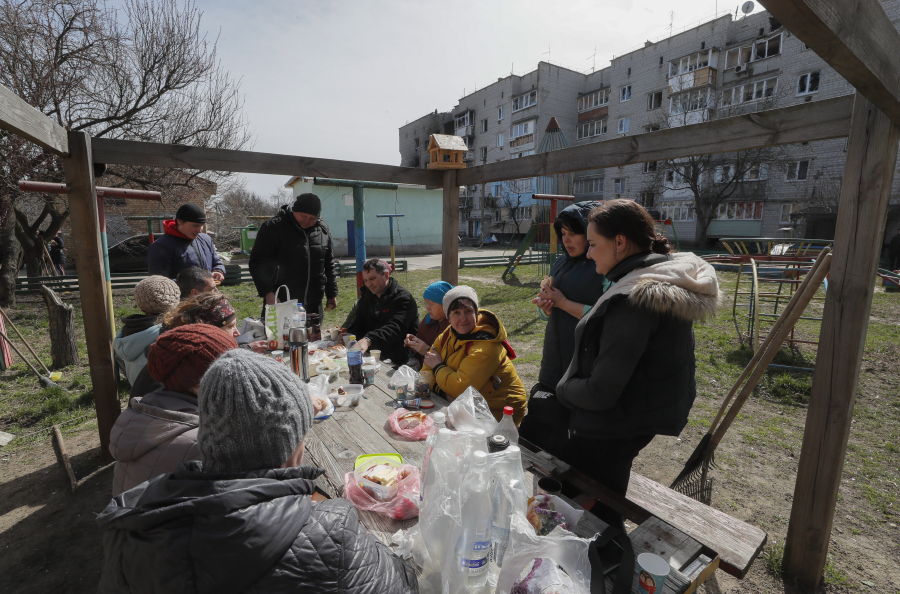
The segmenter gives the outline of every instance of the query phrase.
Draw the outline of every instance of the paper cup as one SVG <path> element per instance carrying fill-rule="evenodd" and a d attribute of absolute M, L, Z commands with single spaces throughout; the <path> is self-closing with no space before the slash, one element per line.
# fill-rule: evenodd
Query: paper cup
<path fill-rule="evenodd" d="M 348 346 L 351 341 L 356 340 L 356 336 L 351 334 L 347 334 L 342 337 L 342 340 L 345 346 Z"/>
<path fill-rule="evenodd" d="M 375 381 L 376 365 L 367 364 L 362 366 L 362 371 L 364 375 L 364 379 L 365 385 L 374 385 Z"/>
<path fill-rule="evenodd" d="M 656 594 L 662 592 L 665 581 L 670 571 L 670 566 L 663 558 L 651 553 L 643 553 L 637 556 L 637 560 L 639 567 L 639 592 L 649 594 Z"/>
<path fill-rule="evenodd" d="M 370 356 L 374 357 L 376 361 L 380 360 L 381 355 L 381 351 L 379 350 L 371 350 L 371 349 L 368 351 Z"/>
<path fill-rule="evenodd" d="M 558 480 L 551 478 L 546 477 L 539 479 L 537 485 L 537 492 L 549 495 L 561 495 L 562 484 Z"/>
<path fill-rule="evenodd" d="M 336 342 L 338 341 L 340 334 L 340 328 L 335 327 L 329 330 L 329 336 L 331 341 Z"/>

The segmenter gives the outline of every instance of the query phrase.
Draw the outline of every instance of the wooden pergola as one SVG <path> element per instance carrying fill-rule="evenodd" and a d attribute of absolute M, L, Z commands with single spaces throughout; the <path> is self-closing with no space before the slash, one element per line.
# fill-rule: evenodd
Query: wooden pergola
<path fill-rule="evenodd" d="M 454 284 L 458 281 L 458 186 L 611 167 L 704 154 L 733 152 L 763 147 L 849 137 L 831 272 L 783 564 L 805 589 L 814 589 L 823 575 L 852 416 L 884 227 L 900 137 L 900 35 L 877 0 L 760 0 L 771 14 L 855 87 L 857 94 L 627 137 L 459 170 L 421 169 L 306 157 L 95 138 L 83 132 L 68 132 L 0 85 L 0 126 L 63 158 L 90 366 L 103 456 L 108 457 L 109 432 L 120 411 L 115 380 L 93 163 L 100 163 L 391 182 L 443 186 L 442 278 Z"/>

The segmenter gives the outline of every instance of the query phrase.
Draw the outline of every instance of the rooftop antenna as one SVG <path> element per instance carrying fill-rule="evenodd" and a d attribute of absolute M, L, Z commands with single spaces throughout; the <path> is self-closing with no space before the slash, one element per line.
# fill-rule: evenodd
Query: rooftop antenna
<path fill-rule="evenodd" d="M 746 0 L 741 7 L 741 11 L 744 15 L 748 15 L 750 13 L 754 10 L 755 6 L 754 2 L 750 0 Z"/>
<path fill-rule="evenodd" d="M 592 67 L 591 72 L 595 72 L 596 56 L 596 44 L 595 46 L 593 55 L 587 58 L 588 59 L 592 60 Z"/>
<path fill-rule="evenodd" d="M 551 63 L 551 53 L 550 51 L 551 47 L 549 43 L 548 44 L 548 51 L 541 54 L 542 55 L 548 55 L 548 63 Z"/>
<path fill-rule="evenodd" d="M 668 27 L 671 36 L 673 32 L 674 22 L 674 11 L 670 11 L 670 23 Z"/>

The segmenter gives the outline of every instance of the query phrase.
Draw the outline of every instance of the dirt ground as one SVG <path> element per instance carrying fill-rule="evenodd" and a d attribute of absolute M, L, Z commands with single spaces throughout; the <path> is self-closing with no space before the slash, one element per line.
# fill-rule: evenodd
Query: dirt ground
<path fill-rule="evenodd" d="M 96 421 L 90 417 L 66 424 L 63 432 L 80 483 L 77 492 L 71 493 L 63 471 L 57 465 L 49 437 L 16 442 L 0 449 L 0 593 L 96 592 L 103 554 L 95 518 L 109 501 L 113 469 L 100 461 Z M 867 591 L 900 593 L 900 535 L 897 510 L 900 476 L 900 315 L 900 296 L 878 293 L 875 300 L 851 436 L 829 553 L 830 559 L 823 592 Z M 741 520 L 762 527 L 770 535 L 765 551 L 742 581 L 720 571 L 698 590 L 702 593 L 792 593 L 796 590 L 774 568 L 780 561 L 779 547 L 786 536 L 807 406 L 793 392 L 786 398 L 777 379 L 764 380 L 758 394 L 751 398 L 717 452 L 712 505 Z M 697 327 L 698 394 L 689 424 L 678 438 L 658 437 L 639 455 L 634 470 L 663 484 L 670 484 L 703 434 L 745 361 L 738 356 L 740 345 L 729 315 L 706 327 Z M 510 319 L 524 382 L 530 386 L 539 365 L 541 332 L 530 322 L 530 311 L 519 321 L 511 311 L 500 316 Z M 5 411 L 3 398 L 28 378 L 14 369 L 0 376 L 0 430 L 12 431 L 13 419 Z M 494 276 L 471 272 L 466 281 L 485 290 L 512 291 Z M 40 316 L 40 305 L 16 309 L 19 317 Z M 410 275 L 408 284 L 423 285 L 429 280 Z M 813 333 L 813 328 L 800 328 L 800 335 Z M 254 296 L 246 307 L 258 308 Z M 499 301 L 491 310 L 504 312 Z M 87 372 L 86 356 L 79 373 Z"/>

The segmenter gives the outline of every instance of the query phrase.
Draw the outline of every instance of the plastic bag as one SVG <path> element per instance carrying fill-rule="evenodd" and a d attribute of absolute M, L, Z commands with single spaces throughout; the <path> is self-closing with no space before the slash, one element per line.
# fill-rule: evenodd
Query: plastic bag
<path fill-rule="evenodd" d="M 522 582 L 534 572 L 534 561 L 541 559 L 541 565 L 549 564 L 540 574 L 532 577 L 556 578 L 551 573 L 550 565 L 560 565 L 571 580 L 571 585 L 566 584 L 567 590 L 558 590 L 578 594 L 590 594 L 591 565 L 588 559 L 588 549 L 592 540 L 579 537 L 557 526 L 548 536 L 538 536 L 524 515 L 517 513 L 512 518 L 509 544 L 500 574 L 497 581 L 496 594 L 517 594 L 534 591 L 526 588 L 530 585 Z M 544 582 L 544 588 L 552 584 Z M 518 589 L 514 589 L 518 582 Z"/>
<path fill-rule="evenodd" d="M 558 525 L 567 530 L 573 531 L 585 510 L 576 510 L 563 500 L 557 496 L 545 494 L 536 494 L 528 500 L 526 516 L 538 535 L 547 535 Z"/>
<path fill-rule="evenodd" d="M 418 468 L 409 464 L 403 464 L 400 468 L 400 476 L 397 495 L 389 501 L 383 502 L 377 500 L 360 487 L 353 471 L 345 474 L 343 497 L 355 505 L 357 509 L 377 512 L 397 520 L 405 520 L 418 516 L 420 512 L 415 502 L 419 500 L 420 486 L 420 476 Z"/>
<path fill-rule="evenodd" d="M 574 585 L 572 580 L 552 559 L 540 558 L 535 560 L 528 570 L 528 574 L 516 583 L 510 593 L 514 594 L 567 594 L 574 591 Z"/>
<path fill-rule="evenodd" d="M 434 423 L 432 418 L 422 413 L 424 417 L 424 421 L 401 419 L 402 416 L 410 412 L 404 408 L 399 408 L 389 415 L 388 420 L 391 430 L 398 435 L 419 441 L 426 438 Z"/>
<path fill-rule="evenodd" d="M 257 341 L 264 340 L 268 342 L 273 336 L 266 326 L 259 320 L 248 317 L 243 319 L 238 329 L 239 335 L 235 340 L 240 344 L 245 344 Z"/>
<path fill-rule="evenodd" d="M 447 418 L 455 430 L 466 432 L 471 432 L 477 429 L 483 429 L 490 437 L 498 424 L 491 412 L 486 400 L 476 389 L 469 387 L 446 408 Z"/>
<path fill-rule="evenodd" d="M 390 379 L 389 386 L 395 393 L 395 399 L 406 399 L 411 398 L 415 388 L 416 371 L 405 364 L 396 370 Z"/>
<path fill-rule="evenodd" d="M 327 395 L 328 389 L 328 378 L 324 375 L 320 375 L 311 379 L 308 385 L 310 398 L 318 398 L 324 401 L 326 404 L 325 408 L 318 413 L 313 420 L 323 420 L 328 418 L 333 415 L 335 409 L 334 404 Z"/>
<path fill-rule="evenodd" d="M 283 287 L 287 295 L 287 301 L 265 306 L 265 325 L 271 332 L 273 336 L 269 340 L 268 348 L 271 350 L 282 350 L 287 342 L 292 317 L 297 309 L 297 299 L 291 299 L 289 290 L 286 285 L 281 285 L 275 292 L 276 298 Z"/>

